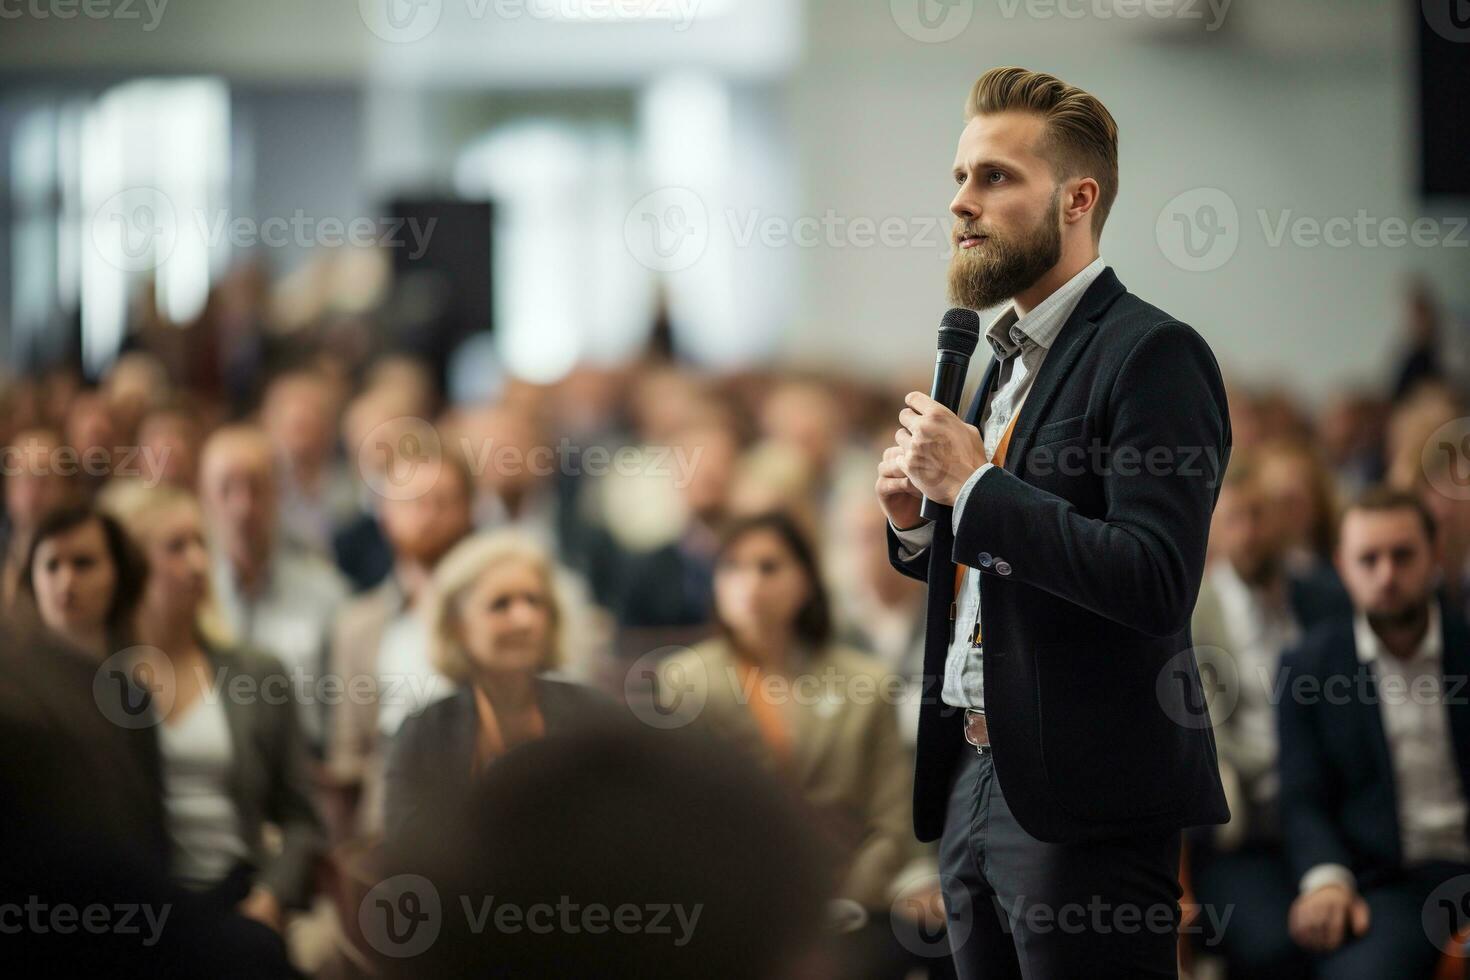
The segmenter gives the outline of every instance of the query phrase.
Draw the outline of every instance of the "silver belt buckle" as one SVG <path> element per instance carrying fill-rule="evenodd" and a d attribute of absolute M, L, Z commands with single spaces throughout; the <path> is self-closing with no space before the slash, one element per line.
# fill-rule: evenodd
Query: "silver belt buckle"
<path fill-rule="evenodd" d="M 991 747 L 988 736 L 988 726 L 985 721 L 985 714 L 983 710 L 966 708 L 964 712 L 964 720 L 963 731 L 966 742 L 975 747 L 978 755 L 984 755 Z M 986 741 L 982 743 L 971 737 L 970 726 L 972 719 L 979 719 L 982 726 L 986 727 Z"/>

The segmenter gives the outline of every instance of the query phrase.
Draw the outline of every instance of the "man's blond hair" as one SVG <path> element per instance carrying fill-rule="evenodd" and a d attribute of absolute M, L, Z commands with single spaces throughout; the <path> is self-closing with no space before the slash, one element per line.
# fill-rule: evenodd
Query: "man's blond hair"
<path fill-rule="evenodd" d="M 966 102 L 965 115 L 966 122 L 978 115 L 1015 111 L 1036 113 L 1045 120 L 1045 135 L 1038 152 L 1050 162 L 1058 181 L 1090 175 L 1099 184 L 1099 195 L 1093 210 L 1093 239 L 1098 240 L 1118 190 L 1117 125 L 1108 110 L 1096 97 L 1051 75 L 1016 67 L 1001 67 L 988 70 L 974 84 Z"/>

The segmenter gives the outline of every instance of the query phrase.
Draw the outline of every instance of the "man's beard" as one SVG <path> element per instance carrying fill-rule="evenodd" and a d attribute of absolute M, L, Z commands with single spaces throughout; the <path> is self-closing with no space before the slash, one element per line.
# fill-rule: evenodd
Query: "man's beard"
<path fill-rule="evenodd" d="M 1426 596 L 1422 601 L 1410 602 L 1395 610 L 1367 613 L 1366 618 L 1370 626 L 1381 635 L 1385 631 L 1400 631 L 1418 625 L 1427 617 L 1429 597 Z"/>
<path fill-rule="evenodd" d="M 1060 260 L 1061 252 L 1061 231 L 1057 208 L 1060 192 L 1059 187 L 1054 192 L 1041 219 L 1036 226 L 1017 240 L 1008 240 L 970 226 L 964 220 L 956 221 L 954 236 L 956 251 L 952 256 L 948 271 L 949 301 L 958 306 L 978 310 L 998 305 L 1033 285 Z M 980 231 L 990 236 L 970 249 L 958 248 L 958 240 L 962 231 Z"/>

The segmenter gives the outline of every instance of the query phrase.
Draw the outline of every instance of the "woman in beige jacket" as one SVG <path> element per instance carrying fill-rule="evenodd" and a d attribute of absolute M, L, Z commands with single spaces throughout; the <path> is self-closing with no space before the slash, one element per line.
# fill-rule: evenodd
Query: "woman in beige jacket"
<path fill-rule="evenodd" d="M 714 589 L 719 636 L 663 660 L 658 671 L 658 694 L 664 716 L 692 729 L 713 732 L 744 748 L 792 783 L 844 860 L 837 896 L 860 905 L 885 931 L 897 876 L 913 855 L 910 766 L 897 730 L 895 705 L 903 695 L 903 683 L 874 658 L 833 642 L 829 605 L 811 545 L 790 517 L 778 513 L 742 518 L 726 530 L 715 562 Z"/>

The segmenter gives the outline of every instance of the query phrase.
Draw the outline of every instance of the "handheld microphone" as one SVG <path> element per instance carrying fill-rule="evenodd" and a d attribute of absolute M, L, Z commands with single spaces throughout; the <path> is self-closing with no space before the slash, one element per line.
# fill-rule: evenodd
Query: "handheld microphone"
<path fill-rule="evenodd" d="M 970 360 L 979 340 L 979 318 L 977 312 L 962 308 L 954 308 L 947 311 L 942 318 L 938 336 L 938 348 L 930 397 L 952 411 L 958 412 Z M 950 508 L 924 497 L 921 506 L 921 516 L 932 521 L 947 519 Z"/>

